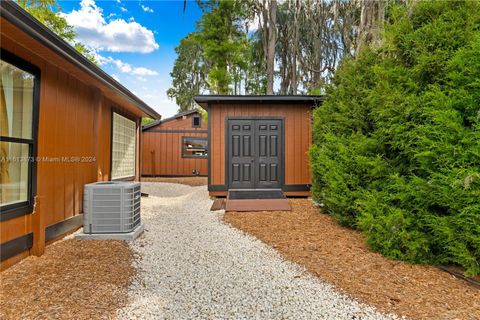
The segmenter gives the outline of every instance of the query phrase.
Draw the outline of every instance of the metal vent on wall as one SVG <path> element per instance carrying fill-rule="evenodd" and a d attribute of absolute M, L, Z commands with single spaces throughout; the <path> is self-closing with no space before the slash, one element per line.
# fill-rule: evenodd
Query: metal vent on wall
<path fill-rule="evenodd" d="M 84 190 L 84 233 L 90 234 L 93 233 L 125 233 L 132 232 L 140 223 L 140 202 L 141 196 L 140 183 L 136 182 L 99 182 L 85 185 Z"/>

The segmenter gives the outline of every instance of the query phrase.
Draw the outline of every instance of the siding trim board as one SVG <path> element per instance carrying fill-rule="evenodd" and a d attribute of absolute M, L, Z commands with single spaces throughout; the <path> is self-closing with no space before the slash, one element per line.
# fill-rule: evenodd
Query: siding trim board
<path fill-rule="evenodd" d="M 226 185 L 213 185 L 209 184 L 208 187 L 208 191 L 215 191 L 213 192 L 220 191 L 228 191 L 228 186 Z"/>
<path fill-rule="evenodd" d="M 48 226 L 45 229 L 45 240 L 46 242 L 50 240 L 54 239 L 62 235 L 80 227 L 83 226 L 83 214 L 80 214 Z"/>
<path fill-rule="evenodd" d="M 309 192 L 311 187 L 311 185 L 307 184 L 285 184 L 280 188 L 285 192 Z M 228 186 L 226 185 L 209 185 L 208 191 L 228 191 Z"/>
<path fill-rule="evenodd" d="M 28 249 L 32 248 L 33 244 L 33 233 L 29 233 L 19 237 L 11 240 L 4 243 L 0 244 L 0 261 L 3 261 L 15 256 L 15 255 L 19 254 Z"/>
<path fill-rule="evenodd" d="M 154 177 L 162 178 L 162 177 L 166 178 L 183 177 L 191 177 L 195 175 L 187 174 L 180 174 L 164 175 L 146 174 L 145 174 L 141 176 L 144 177 L 149 178 L 147 177 L 156 178 Z M 196 175 L 196 176 L 201 177 L 206 177 L 208 176 L 204 174 Z"/>
<path fill-rule="evenodd" d="M 311 185 L 307 184 L 288 184 L 282 186 L 282 190 L 286 192 L 289 192 L 310 191 Z"/>
<path fill-rule="evenodd" d="M 153 129 L 155 130 L 151 130 L 143 132 L 143 134 L 154 133 L 156 132 L 161 133 L 208 133 L 208 130 L 171 130 L 165 129 L 167 130 Z"/>

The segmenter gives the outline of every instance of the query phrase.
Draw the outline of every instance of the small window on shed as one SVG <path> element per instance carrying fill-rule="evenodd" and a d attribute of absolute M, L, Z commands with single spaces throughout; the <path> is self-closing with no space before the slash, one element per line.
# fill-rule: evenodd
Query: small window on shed
<path fill-rule="evenodd" d="M 199 115 L 194 115 L 192 119 L 192 127 L 197 128 L 197 127 L 201 127 L 201 116 Z"/>
<path fill-rule="evenodd" d="M 187 158 L 204 158 L 208 157 L 207 138 L 201 137 L 182 137 L 182 157 Z"/>

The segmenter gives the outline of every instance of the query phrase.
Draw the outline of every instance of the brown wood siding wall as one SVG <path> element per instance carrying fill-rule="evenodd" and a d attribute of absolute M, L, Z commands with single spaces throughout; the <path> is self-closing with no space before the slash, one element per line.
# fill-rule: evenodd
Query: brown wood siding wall
<path fill-rule="evenodd" d="M 285 158 L 285 184 L 311 184 L 311 175 L 309 165 L 308 150 L 312 142 L 311 115 L 311 108 L 309 105 L 265 104 L 226 104 L 224 105 L 212 104 L 209 110 L 210 126 L 210 148 L 211 162 L 210 185 L 223 185 L 227 184 L 225 177 L 225 120 L 227 116 L 234 116 L 238 117 L 242 116 L 249 117 L 276 116 L 284 118 L 285 146 L 284 144 Z"/>
<path fill-rule="evenodd" d="M 149 176 L 177 176 L 192 175 L 193 170 L 199 171 L 201 175 L 208 175 L 208 160 L 204 158 L 182 158 L 182 137 L 207 137 L 207 125 L 203 120 L 201 128 L 192 128 L 192 115 L 188 115 L 186 119 L 180 118 L 165 122 L 159 124 L 142 132 L 142 175 Z M 168 130 L 172 132 L 157 132 L 154 130 Z M 199 132 L 177 132 L 182 130 L 195 131 Z"/>
<path fill-rule="evenodd" d="M 31 51 L 2 33 L 2 48 L 39 67 L 41 72 L 38 138 L 38 155 L 39 159 L 37 167 L 37 195 L 40 201 L 39 211 L 43 215 L 46 227 L 83 212 L 83 187 L 86 183 L 109 180 L 110 174 L 111 117 L 113 102 L 104 97 L 98 89 L 89 86 L 56 66 L 44 60 Z M 27 215 L 0 222 L 0 244 L 34 231 L 33 214 Z M 137 143 L 137 181 L 140 173 L 140 143 Z M 139 114 L 133 115 L 121 107 L 115 105 L 116 109 L 128 114 L 140 124 Z M 61 157 L 81 157 L 78 161 L 64 161 Z M 2 262 L 2 269 L 11 261 L 16 262 L 17 256 Z M 137 142 L 141 135 L 137 130 Z M 89 161 L 89 157 L 94 157 L 96 161 Z"/>

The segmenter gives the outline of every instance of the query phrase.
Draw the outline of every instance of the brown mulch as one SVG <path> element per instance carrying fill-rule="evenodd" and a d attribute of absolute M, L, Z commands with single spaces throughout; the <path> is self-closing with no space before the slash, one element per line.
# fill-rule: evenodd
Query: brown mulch
<path fill-rule="evenodd" d="M 262 241 L 274 247 L 287 259 L 303 265 L 311 272 L 327 282 L 331 283 L 344 292 L 384 312 L 393 313 L 415 319 L 480 319 L 480 290 L 453 276 L 432 266 L 413 265 L 399 261 L 393 261 L 369 250 L 361 233 L 339 226 L 331 216 L 321 213 L 309 199 L 290 199 L 292 212 L 230 212 L 225 214 L 224 220 L 233 226 L 253 235 Z"/>
<path fill-rule="evenodd" d="M 125 305 L 127 297 L 127 288 L 135 272 L 131 264 L 133 257 L 132 251 L 125 242 L 117 241 L 71 240 L 60 241 L 46 247 L 46 253 L 40 257 L 30 257 L 0 273 L 0 319 L 106 319 L 113 318 L 117 309 Z"/>
<path fill-rule="evenodd" d="M 208 184 L 208 178 L 206 177 L 153 177 L 155 178 L 142 177 L 141 181 L 144 182 L 157 182 L 174 183 L 187 185 L 192 186 L 203 186 Z"/>

